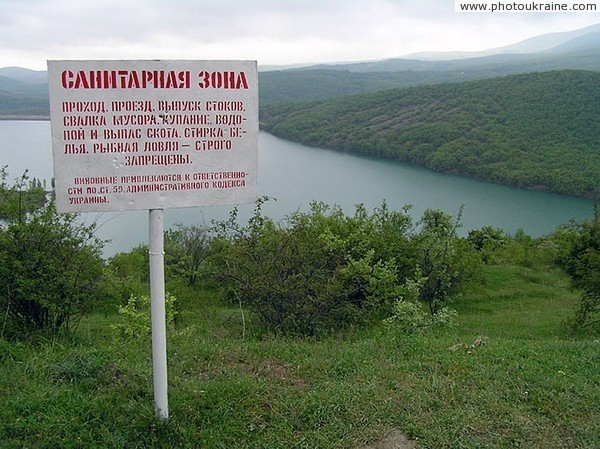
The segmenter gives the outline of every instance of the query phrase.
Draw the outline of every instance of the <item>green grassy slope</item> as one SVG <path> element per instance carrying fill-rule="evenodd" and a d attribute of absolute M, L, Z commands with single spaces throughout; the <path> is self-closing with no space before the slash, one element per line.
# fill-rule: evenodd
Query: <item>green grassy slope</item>
<path fill-rule="evenodd" d="M 252 336 L 252 317 L 242 318 L 239 308 L 223 306 L 210 291 L 197 291 L 171 285 L 170 289 L 180 300 L 178 325 L 169 334 L 169 396 L 171 417 L 167 423 L 154 419 L 150 343 L 148 336 L 125 342 L 115 342 L 111 326 L 121 319 L 115 314 L 97 314 L 83 322 L 76 342 L 23 343 L 0 341 L 0 446 L 4 448 L 36 447 L 137 448 L 288 448 L 355 449 L 396 429 L 419 442 L 419 448 L 591 448 L 600 446 L 600 399 L 598 339 L 591 335 L 569 336 L 562 323 L 578 303 L 565 274 L 535 261 L 526 265 L 510 262 L 487 266 L 481 282 L 456 301 L 461 326 L 434 334 L 408 335 L 378 328 L 364 334 L 340 335 L 320 340 Z"/>

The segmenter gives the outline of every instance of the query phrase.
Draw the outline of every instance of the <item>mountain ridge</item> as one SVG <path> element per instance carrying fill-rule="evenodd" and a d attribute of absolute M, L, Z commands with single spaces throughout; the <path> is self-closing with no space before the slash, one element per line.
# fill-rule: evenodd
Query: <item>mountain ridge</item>
<path fill-rule="evenodd" d="M 47 83 L 47 71 L 40 71 L 19 67 L 13 66 L 8 67 L 4 67 L 0 68 L 0 76 L 12 79 L 23 83 L 30 84 L 40 84 Z"/>
<path fill-rule="evenodd" d="M 569 31 L 553 32 L 528 38 L 514 43 L 477 52 L 421 52 L 409 54 L 403 57 L 408 58 L 427 60 L 433 59 L 436 60 L 461 59 L 493 55 L 496 54 L 527 54 L 545 52 L 564 44 L 570 40 L 577 39 L 583 35 L 596 33 L 600 33 L 600 24 L 593 25 Z"/>
<path fill-rule="evenodd" d="M 508 46 L 487 50 L 495 53 L 456 59 L 441 59 L 435 60 L 396 58 L 381 60 L 331 64 L 319 64 L 306 67 L 259 72 L 259 103 L 261 107 L 276 104 L 310 101 L 395 88 L 403 88 L 421 85 L 463 82 L 476 79 L 484 79 L 515 74 L 570 69 L 600 71 L 600 23 L 574 31 L 544 34 Z M 47 72 L 14 67 L 0 68 L 0 118 L 12 118 L 30 115 L 49 117 Z M 536 50 L 541 48 L 545 51 L 525 53 L 506 53 L 510 51 Z"/>

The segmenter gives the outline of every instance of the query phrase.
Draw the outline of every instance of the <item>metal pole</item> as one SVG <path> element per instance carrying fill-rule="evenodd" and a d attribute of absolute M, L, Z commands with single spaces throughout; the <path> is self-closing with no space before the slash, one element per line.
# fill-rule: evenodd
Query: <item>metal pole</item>
<path fill-rule="evenodd" d="M 164 259 L 164 222 L 162 209 L 151 209 L 149 213 L 149 256 L 150 278 L 151 307 L 152 342 L 153 378 L 156 415 L 160 418 L 167 419 L 169 415 L 168 406 L 167 379 L 166 319 L 165 302 Z"/>

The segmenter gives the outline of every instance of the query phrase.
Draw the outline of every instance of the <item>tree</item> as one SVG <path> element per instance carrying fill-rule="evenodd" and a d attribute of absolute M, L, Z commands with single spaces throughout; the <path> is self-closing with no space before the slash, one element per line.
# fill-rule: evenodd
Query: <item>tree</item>
<path fill-rule="evenodd" d="M 5 181 L 7 172 L 3 171 L 0 192 L 0 208 L 4 213 L 0 228 L 0 307 L 2 311 L 1 336 L 14 337 L 26 335 L 33 331 L 41 331 L 53 336 L 63 333 L 68 335 L 75 329 L 79 318 L 101 299 L 99 284 L 102 276 L 103 262 L 101 256 L 102 242 L 93 237 L 94 225 L 85 226 L 77 223 L 77 214 L 58 215 L 52 201 L 34 205 L 28 199 L 37 185 L 26 191 L 21 183 L 9 188 Z"/>
<path fill-rule="evenodd" d="M 127 252 L 118 253 L 113 256 L 107 261 L 103 274 L 106 292 L 109 300 L 104 301 L 99 310 L 106 311 L 114 311 L 117 307 L 121 307 L 127 303 L 131 296 L 139 297 L 147 293 L 149 281 L 149 257 L 147 245 L 140 245 Z"/>
<path fill-rule="evenodd" d="M 471 245 L 458 237 L 457 230 L 460 225 L 461 210 L 456 220 L 439 210 L 427 209 L 420 220 L 421 230 L 414 238 L 420 255 L 418 266 L 421 274 L 424 279 L 420 292 L 420 297 L 428 303 L 431 314 L 435 315 L 441 310 L 445 301 L 458 290 L 462 283 L 471 276 L 476 269 L 479 259 Z"/>
<path fill-rule="evenodd" d="M 509 238 L 501 229 L 490 226 L 485 226 L 480 229 L 471 230 L 468 234 L 467 240 L 480 255 L 483 262 L 488 263 L 494 261 L 495 254 L 498 250 L 507 246 L 509 242 Z"/>
<path fill-rule="evenodd" d="M 178 224 L 176 229 L 170 229 L 166 232 L 165 239 L 165 246 L 166 264 L 169 269 L 173 270 L 174 274 L 178 275 L 184 278 L 189 285 L 194 285 L 197 281 L 200 275 L 201 266 L 209 254 L 210 233 L 206 227 L 193 225 L 189 226 Z"/>
<path fill-rule="evenodd" d="M 9 186 L 7 182 L 7 166 L 0 167 L 0 220 L 21 220 L 28 214 L 43 206 L 46 200 L 46 193 L 39 182 L 35 180 L 28 183 L 28 174 L 26 170 L 21 177 L 16 179 L 13 185 Z"/>
<path fill-rule="evenodd" d="M 590 222 L 586 221 L 582 223 L 574 225 L 576 232 L 562 233 L 563 240 L 570 242 L 565 255 L 559 255 L 559 260 L 567 272 L 571 276 L 574 287 L 582 289 L 581 303 L 575 317 L 574 327 L 581 327 L 590 326 L 600 323 L 600 206 L 596 203 L 594 219 Z"/>

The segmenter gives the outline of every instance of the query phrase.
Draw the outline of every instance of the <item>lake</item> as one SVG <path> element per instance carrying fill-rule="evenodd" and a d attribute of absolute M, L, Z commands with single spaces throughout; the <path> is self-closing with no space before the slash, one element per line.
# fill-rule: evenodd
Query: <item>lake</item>
<path fill-rule="evenodd" d="M 399 209 L 408 204 L 413 205 L 411 212 L 416 221 L 427 208 L 437 208 L 455 216 L 464 205 L 461 233 L 488 225 L 498 227 L 513 235 L 519 228 L 534 237 L 550 233 L 559 225 L 568 223 L 572 219 L 579 221 L 593 218 L 593 206 L 590 201 L 554 194 L 524 190 L 435 172 L 423 168 L 397 162 L 364 157 L 300 145 L 261 132 L 259 139 L 259 194 L 277 199 L 266 204 L 263 209 L 268 216 L 279 219 L 296 210 L 307 211 L 311 201 L 316 200 L 338 205 L 351 214 L 355 205 L 361 203 L 371 210 L 385 201 L 391 209 Z M 0 121 L 0 165 L 9 165 L 10 180 L 28 169 L 31 177 L 48 180 L 48 186 L 53 174 L 50 126 L 50 121 Z M 142 211 L 81 214 L 84 220 L 98 222 L 97 237 L 109 241 L 105 247 L 105 257 L 148 242 L 148 211 Z M 165 211 L 165 227 L 172 227 L 179 223 L 186 225 L 200 224 L 228 218 L 231 207 L 171 209 Z M 246 218 L 253 209 L 252 205 L 240 206 L 240 216 Z"/>

